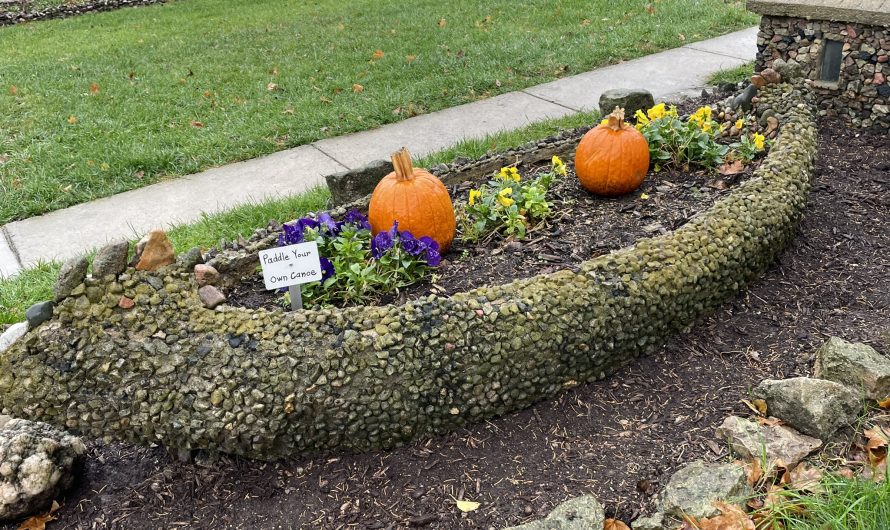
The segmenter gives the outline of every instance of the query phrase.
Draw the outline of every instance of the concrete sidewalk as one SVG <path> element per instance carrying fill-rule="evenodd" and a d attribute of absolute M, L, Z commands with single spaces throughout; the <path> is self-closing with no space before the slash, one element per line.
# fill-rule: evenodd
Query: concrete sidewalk
<path fill-rule="evenodd" d="M 757 31 L 755 27 L 712 39 L 699 42 L 515 92 L 409 119 L 372 130 L 324 140 L 252 160 L 227 165 L 5 225 L 0 230 L 0 277 L 9 276 L 40 261 L 61 260 L 75 256 L 112 240 L 138 237 L 153 228 L 197 220 L 202 214 L 224 210 L 245 202 L 298 193 L 324 183 L 324 175 L 361 166 L 406 146 L 418 157 L 450 146 L 464 139 L 521 127 L 533 122 L 596 108 L 600 93 L 611 88 L 646 88 L 658 99 L 700 89 L 714 72 L 743 64 L 755 58 Z"/>

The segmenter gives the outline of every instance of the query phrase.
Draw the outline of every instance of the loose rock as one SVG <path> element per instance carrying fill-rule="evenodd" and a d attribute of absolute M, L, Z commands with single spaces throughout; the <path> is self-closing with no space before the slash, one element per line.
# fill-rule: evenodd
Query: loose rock
<path fill-rule="evenodd" d="M 123 272 L 127 266 L 127 258 L 129 250 L 129 241 L 121 241 L 109 244 L 99 249 L 96 254 L 93 261 L 92 270 L 93 277 L 97 278 L 101 278 L 107 275 L 117 275 Z"/>
<path fill-rule="evenodd" d="M 746 459 L 759 459 L 765 457 L 768 464 L 780 460 L 790 468 L 794 466 L 822 445 L 821 440 L 801 434 L 783 425 L 760 425 L 752 421 L 736 416 L 727 417 L 721 426 L 716 429 L 717 436 L 727 441 L 735 453 Z"/>
<path fill-rule="evenodd" d="M 225 296 L 215 287 L 211 285 L 205 285 L 198 290 L 199 297 L 204 306 L 210 309 L 213 309 L 226 300 Z"/>
<path fill-rule="evenodd" d="M 203 264 L 204 262 L 200 248 L 196 247 L 192 247 L 188 251 L 176 257 L 176 263 L 184 270 L 188 271 L 193 269 L 199 264 Z"/>
<path fill-rule="evenodd" d="M 44 301 L 33 305 L 27 310 L 25 315 L 29 326 L 31 329 L 35 328 L 44 322 L 52 318 L 54 303 L 51 301 Z"/>
<path fill-rule="evenodd" d="M 850 388 L 855 392 L 864 392 L 866 398 L 873 400 L 882 400 L 890 396 L 890 360 L 869 346 L 861 343 L 851 343 L 837 337 L 831 337 L 816 353 L 816 358 L 814 375 L 818 378 L 834 381 Z"/>
<path fill-rule="evenodd" d="M 7 521 L 46 510 L 53 499 L 59 495 L 73 483 L 75 475 L 86 453 L 86 448 L 80 439 L 47 424 L 19 419 L 10 419 L 0 430 L 0 521 Z"/>
<path fill-rule="evenodd" d="M 760 72 L 760 76 L 764 79 L 767 84 L 776 84 L 781 82 L 781 77 L 779 73 L 775 69 L 771 68 L 766 68 Z"/>
<path fill-rule="evenodd" d="M 69 260 L 64 263 L 60 270 L 59 275 L 54 287 L 54 300 L 58 302 L 70 295 L 75 288 L 82 283 L 86 277 L 88 266 L 88 259 L 84 256 L 80 256 Z"/>
<path fill-rule="evenodd" d="M 210 285 L 216 285 L 220 275 L 216 268 L 212 266 L 203 264 L 199 264 L 194 267 L 195 280 L 199 286 Z"/>
<path fill-rule="evenodd" d="M 504 530 L 587 530 L 603 528 L 605 517 L 603 507 L 593 495 L 584 495 L 565 502 L 556 507 L 545 519 L 507 528 Z"/>
<path fill-rule="evenodd" d="M 747 484 L 746 476 L 742 467 L 735 464 L 713 464 L 697 460 L 680 469 L 674 474 L 658 497 L 656 504 L 660 512 L 671 516 L 682 517 L 688 515 L 698 518 L 712 517 L 721 513 L 713 504 L 713 500 L 721 500 L 743 506 L 745 498 L 753 493 Z"/>
<path fill-rule="evenodd" d="M 641 89 L 612 89 L 603 92 L 599 99 L 599 107 L 603 114 L 607 114 L 612 111 L 615 107 L 622 107 L 625 111 L 625 115 L 629 117 L 634 115 L 637 110 L 645 111 L 654 106 L 655 104 L 654 98 L 651 92 Z"/>
<path fill-rule="evenodd" d="M 144 240 L 145 242 L 139 255 L 139 260 L 135 267 L 138 270 L 156 271 L 164 266 L 172 264 L 175 260 L 175 255 L 172 244 L 167 237 L 165 232 L 161 230 L 152 230 Z"/>
<path fill-rule="evenodd" d="M 841 428 L 850 424 L 855 420 L 861 409 L 857 394 L 840 384 L 832 381 L 802 377 L 798 377 L 782 380 L 763 380 L 753 391 L 753 396 L 766 400 L 769 414 L 776 416 L 803 433 L 826 441 Z"/>
<path fill-rule="evenodd" d="M 0 335 L 0 353 L 6 350 L 19 339 L 27 333 L 28 329 L 28 322 L 19 322 L 11 326 Z"/>

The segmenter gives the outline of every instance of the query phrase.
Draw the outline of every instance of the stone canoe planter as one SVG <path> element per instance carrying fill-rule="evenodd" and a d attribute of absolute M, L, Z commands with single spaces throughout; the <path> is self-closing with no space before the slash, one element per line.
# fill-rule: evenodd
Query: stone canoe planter
<path fill-rule="evenodd" d="M 678 230 L 584 263 L 579 272 L 563 271 L 441 298 L 432 296 L 402 305 L 284 312 L 230 308 L 207 309 L 199 302 L 193 273 L 173 265 L 153 274 L 129 270 L 118 278 L 90 279 L 56 306 L 54 318 L 36 328 L 0 356 L 0 409 L 13 415 L 46 421 L 92 436 L 141 443 L 156 442 L 175 449 L 202 448 L 266 459 L 332 451 L 361 451 L 389 447 L 523 408 L 564 388 L 603 377 L 662 343 L 666 338 L 733 295 L 767 266 L 792 238 L 804 210 L 816 143 L 816 126 L 801 93 L 786 84 L 764 89 L 760 100 L 782 115 L 783 131 L 754 177 Z M 210 261 L 226 278 L 256 267 L 255 250 L 275 240 L 270 236 L 239 252 L 224 252 Z M 117 306 L 122 295 L 135 301 L 129 310 Z"/>

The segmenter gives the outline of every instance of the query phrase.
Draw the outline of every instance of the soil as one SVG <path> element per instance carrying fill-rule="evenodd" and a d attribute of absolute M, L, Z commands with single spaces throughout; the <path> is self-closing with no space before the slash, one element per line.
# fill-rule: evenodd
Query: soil
<path fill-rule="evenodd" d="M 266 463 L 200 453 L 185 464 L 161 449 L 90 441 L 88 464 L 80 482 L 63 500 L 51 528 L 287 528 L 360 530 L 381 529 L 498 529 L 540 518 L 568 498 L 590 492 L 602 501 L 609 516 L 628 522 L 651 507 L 653 497 L 674 470 L 693 459 L 720 460 L 727 456 L 722 444 L 715 443 L 713 430 L 729 414 L 749 415 L 741 401 L 759 380 L 810 374 L 815 349 L 831 335 L 866 343 L 890 355 L 890 161 L 890 139 L 887 134 L 852 130 L 836 122 L 821 124 L 819 160 L 807 214 L 797 238 L 763 277 L 709 317 L 703 318 L 652 355 L 638 360 L 604 381 L 579 386 L 519 412 L 394 450 L 352 455 L 333 455 Z M 455 498 L 481 502 L 478 510 L 464 515 L 455 508 Z M 635 198 L 623 204 L 649 208 Z M 634 221 L 635 215 L 625 211 L 621 221 Z"/>

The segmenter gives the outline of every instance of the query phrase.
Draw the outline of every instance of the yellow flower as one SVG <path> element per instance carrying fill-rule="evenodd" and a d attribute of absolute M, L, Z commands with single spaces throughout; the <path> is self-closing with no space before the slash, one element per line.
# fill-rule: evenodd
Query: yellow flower
<path fill-rule="evenodd" d="M 564 163 L 558 156 L 554 155 L 551 160 L 553 171 L 558 174 L 563 176 L 567 176 L 567 171 Z"/>
<path fill-rule="evenodd" d="M 706 121 L 700 125 L 701 130 L 705 132 L 710 132 L 712 128 L 712 122 L 710 121 Z"/>
<path fill-rule="evenodd" d="M 481 198 L 481 194 L 482 195 L 480 190 L 479 190 L 474 189 L 469 191 L 469 197 L 468 202 L 470 206 L 474 206 L 476 199 L 477 199 Z"/>
<path fill-rule="evenodd" d="M 664 103 L 660 103 L 649 109 L 646 114 L 649 120 L 656 120 L 666 115 L 667 114 Z"/>
<path fill-rule="evenodd" d="M 763 150 L 764 148 L 765 137 L 762 134 L 756 133 L 753 136 L 753 142 L 757 150 Z"/>
<path fill-rule="evenodd" d="M 741 130 L 742 129 L 744 124 L 744 120 L 740 118 L 735 123 L 735 128 L 739 130 Z"/>
<path fill-rule="evenodd" d="M 499 172 L 498 177 L 502 180 L 512 180 L 515 182 L 520 182 L 520 176 L 518 170 L 514 167 L 502 167 Z"/>
<path fill-rule="evenodd" d="M 640 199 L 642 200 L 646 200 L 649 199 L 649 195 L 645 193 L 644 193 L 640 195 Z"/>
<path fill-rule="evenodd" d="M 678 117 L 679 115 L 676 106 L 672 105 L 669 109 L 666 114 L 673 117 Z"/>
<path fill-rule="evenodd" d="M 604 119 L 598 124 L 601 126 L 608 125 L 609 121 L 607 117 L 606 119 Z"/>
<path fill-rule="evenodd" d="M 641 110 L 637 110 L 634 115 L 636 122 L 637 129 L 641 128 L 650 123 L 650 121 L 646 115 Z"/>
<path fill-rule="evenodd" d="M 512 195 L 512 188 L 505 188 L 498 193 L 498 199 L 499 203 L 505 207 L 511 206 L 515 201 L 507 195 Z"/>

